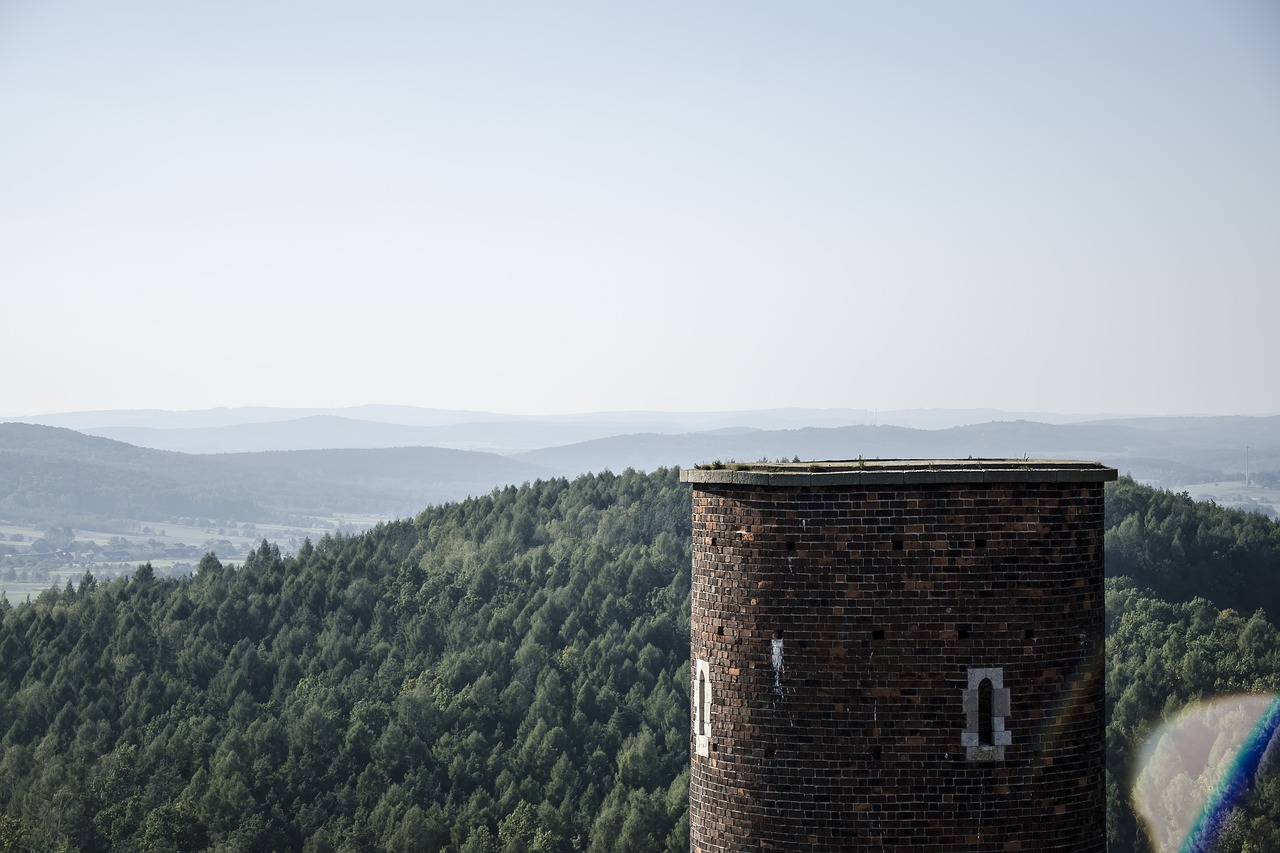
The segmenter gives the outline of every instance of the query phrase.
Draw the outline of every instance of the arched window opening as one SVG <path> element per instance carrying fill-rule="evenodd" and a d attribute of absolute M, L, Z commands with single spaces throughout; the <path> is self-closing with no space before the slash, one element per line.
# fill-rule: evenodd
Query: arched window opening
<path fill-rule="evenodd" d="M 969 761 L 1004 761 L 1006 749 L 1013 743 L 1007 724 L 1011 710 L 1011 690 L 1004 685 L 1004 673 L 1002 667 L 978 667 L 969 669 L 962 695 L 962 707 L 965 723 L 960 739 Z"/>
<path fill-rule="evenodd" d="M 709 667 L 705 660 L 695 660 L 693 688 L 693 729 L 695 754 L 709 757 L 712 746 L 711 741 L 710 710 L 714 701 Z"/>
<path fill-rule="evenodd" d="M 700 669 L 698 673 L 697 690 L 697 735 L 704 737 L 707 733 L 708 695 L 706 673 L 704 669 Z"/>
<path fill-rule="evenodd" d="M 990 679 L 985 678 L 978 684 L 978 742 L 980 746 L 993 746 L 993 686 Z"/>

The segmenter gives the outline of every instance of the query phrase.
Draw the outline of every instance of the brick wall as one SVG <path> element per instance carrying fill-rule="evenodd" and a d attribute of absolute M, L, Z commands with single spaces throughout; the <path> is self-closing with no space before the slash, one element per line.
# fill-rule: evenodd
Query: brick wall
<path fill-rule="evenodd" d="M 1095 467 L 1090 475 L 1036 483 L 1036 471 L 1007 483 L 989 471 L 982 482 L 923 482 L 787 485 L 819 479 L 769 475 L 745 484 L 693 471 L 693 525 L 692 659 L 704 661 L 710 689 L 704 741 L 691 734 L 690 840 L 694 851 L 769 850 L 1036 851 L 1105 849 L 1102 482 L 1115 472 Z M 973 688 L 985 677 L 985 697 Z"/>

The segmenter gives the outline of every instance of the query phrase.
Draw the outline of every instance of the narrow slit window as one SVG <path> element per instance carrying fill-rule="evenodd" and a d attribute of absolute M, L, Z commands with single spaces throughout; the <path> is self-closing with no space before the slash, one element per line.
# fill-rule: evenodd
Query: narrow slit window
<path fill-rule="evenodd" d="M 697 734 L 704 737 L 707 733 L 706 728 L 708 706 L 707 685 L 706 674 L 705 670 L 700 669 L 698 673 L 697 690 L 698 713 L 697 714 Z"/>
<path fill-rule="evenodd" d="M 988 747 L 993 745 L 992 695 L 993 687 L 990 679 L 985 678 L 978 684 L 978 746 Z"/>

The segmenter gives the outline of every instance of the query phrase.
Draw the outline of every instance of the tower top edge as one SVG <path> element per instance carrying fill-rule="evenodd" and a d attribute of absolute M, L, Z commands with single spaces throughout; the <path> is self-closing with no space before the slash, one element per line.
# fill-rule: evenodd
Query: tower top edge
<path fill-rule="evenodd" d="M 969 458 L 965 459 L 924 459 L 826 460 L 793 462 L 715 463 L 680 470 L 680 481 L 693 484 L 733 485 L 779 487 L 792 486 L 895 485 L 918 484 L 1034 482 L 1039 483 L 1099 483 L 1117 480 L 1117 469 L 1093 461 L 1047 459 Z"/>

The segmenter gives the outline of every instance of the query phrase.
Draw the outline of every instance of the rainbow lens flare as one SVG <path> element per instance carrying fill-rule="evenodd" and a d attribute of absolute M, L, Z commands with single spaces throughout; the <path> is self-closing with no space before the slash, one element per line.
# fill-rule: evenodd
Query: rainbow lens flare
<path fill-rule="evenodd" d="M 1232 809 L 1244 802 L 1268 755 L 1268 747 L 1280 742 L 1280 696 L 1248 695 L 1219 698 L 1189 706 L 1160 726 L 1145 744 L 1133 790 L 1134 805 L 1145 822 L 1154 848 L 1161 853 L 1211 853 Z"/>

